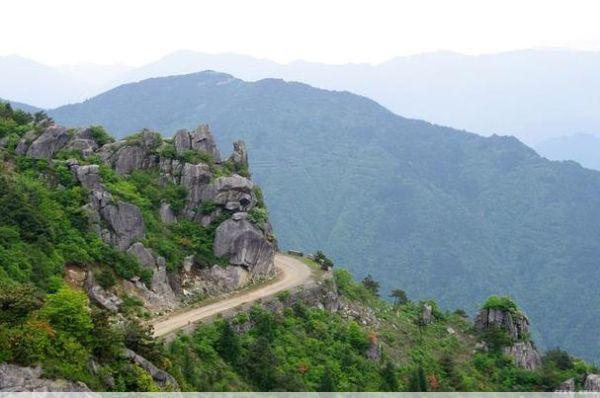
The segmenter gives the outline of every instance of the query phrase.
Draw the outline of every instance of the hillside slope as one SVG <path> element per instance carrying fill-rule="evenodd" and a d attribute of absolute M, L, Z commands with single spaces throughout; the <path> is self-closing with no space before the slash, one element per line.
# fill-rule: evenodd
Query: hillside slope
<path fill-rule="evenodd" d="M 49 113 L 60 122 L 71 125 L 101 124 L 120 135 L 145 127 L 172 133 L 181 126 L 192 127 L 202 120 L 212 124 L 220 145 L 240 136 L 247 142 L 252 156 L 252 172 L 265 191 L 275 229 L 283 246 L 307 250 L 324 249 L 359 277 L 371 273 L 382 282 L 384 290 L 403 287 L 416 298 L 435 296 L 445 306 L 476 310 L 473 304 L 496 292 L 514 295 L 530 315 L 542 346 L 562 346 L 588 358 L 600 358 L 600 348 L 595 331 L 600 327 L 595 282 L 600 275 L 597 263 L 600 253 L 600 174 L 569 162 L 549 162 L 512 137 L 483 137 L 395 115 L 371 100 L 345 92 L 318 90 L 306 85 L 270 79 L 249 83 L 213 71 L 189 75 L 152 79 L 136 84 L 124 85 L 85 102 L 56 109 Z"/>

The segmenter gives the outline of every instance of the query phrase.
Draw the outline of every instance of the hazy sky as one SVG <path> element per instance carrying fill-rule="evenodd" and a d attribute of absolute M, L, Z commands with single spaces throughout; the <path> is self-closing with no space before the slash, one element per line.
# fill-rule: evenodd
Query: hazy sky
<path fill-rule="evenodd" d="M 396 56 L 439 50 L 446 50 L 472 54 L 536 47 L 563 47 L 600 50 L 600 2 L 596 0 L 413 0 L 409 1 L 351 0 L 211 0 L 100 0 L 16 0 L 3 2 L 1 8 L 3 37 L 0 41 L 0 55 L 17 54 L 49 64 L 60 64 L 81 62 L 122 63 L 137 66 L 179 49 L 187 49 L 213 53 L 234 52 L 286 62 L 298 59 L 331 63 L 360 62 L 377 63 Z"/>

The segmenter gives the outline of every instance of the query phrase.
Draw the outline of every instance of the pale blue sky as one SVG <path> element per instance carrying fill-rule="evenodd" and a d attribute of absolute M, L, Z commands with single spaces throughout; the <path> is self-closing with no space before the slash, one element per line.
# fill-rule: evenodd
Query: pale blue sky
<path fill-rule="evenodd" d="M 153 60 L 171 51 L 186 49 L 213 53 L 234 52 L 286 62 L 298 59 L 331 63 L 362 62 L 377 63 L 396 56 L 440 50 L 474 54 L 538 47 L 564 47 L 593 50 L 600 49 L 599 1 L 585 0 L 554 1 L 550 0 L 428 0 L 396 1 L 309 0 L 295 1 L 271 0 L 227 0 L 211 1 L 171 0 L 167 1 L 141 0 L 19 0 L 2 3 L 4 36 L 0 43 L 0 55 L 17 54 L 54 65 L 80 62 L 121 63 L 136 66 Z"/>

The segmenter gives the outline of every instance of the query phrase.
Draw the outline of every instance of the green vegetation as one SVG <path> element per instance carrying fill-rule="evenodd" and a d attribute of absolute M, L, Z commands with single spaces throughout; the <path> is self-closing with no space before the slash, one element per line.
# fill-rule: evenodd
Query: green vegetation
<path fill-rule="evenodd" d="M 356 283 L 345 270 L 337 269 L 335 275 L 341 292 L 346 298 L 350 293 L 361 300 L 352 302 L 358 311 L 367 311 L 377 317 L 377 323 L 363 324 L 317 308 L 309 308 L 300 303 L 276 313 L 257 307 L 234 318 L 199 327 L 191 336 L 183 335 L 171 343 L 167 349 L 172 366 L 170 370 L 177 378 L 184 389 L 190 391 L 551 391 L 563 381 L 571 377 L 581 378 L 586 372 L 594 372 L 594 368 L 558 349 L 550 351 L 543 357 L 543 365 L 534 372 L 518 368 L 499 350 L 476 350 L 472 327 L 460 314 L 442 313 L 434 302 L 426 302 L 434 308 L 435 321 L 427 326 L 420 322 L 422 303 L 405 302 L 397 308 L 381 300 L 361 283 Z M 374 343 L 380 348 L 380 358 L 370 360 L 366 353 Z M 282 294 L 278 301 L 289 304 L 290 297 Z"/>
<path fill-rule="evenodd" d="M 272 223 L 283 248 L 298 248 L 308 252 L 322 249 L 338 264 L 363 277 L 370 273 L 380 281 L 382 292 L 404 285 L 408 295 L 416 300 L 437 296 L 447 308 L 462 308 L 472 315 L 481 299 L 498 292 L 516 297 L 535 325 L 541 343 L 548 347 L 559 345 L 591 359 L 600 357 L 595 330 L 600 330 L 600 318 L 593 313 L 598 303 L 596 281 L 600 279 L 600 244 L 600 174 L 568 162 L 549 162 L 512 137 L 484 137 L 397 116 L 368 99 L 345 92 L 318 90 L 305 85 L 269 79 L 256 82 L 244 82 L 211 72 L 149 80 L 117 88 L 84 103 L 60 108 L 51 112 L 51 116 L 68 125 L 102 124 L 118 135 L 145 127 L 167 132 L 209 121 L 221 148 L 228 148 L 233 139 L 245 139 L 252 158 L 253 173 L 265 192 Z"/>
<path fill-rule="evenodd" d="M 486 301 L 483 306 L 484 309 L 493 309 L 507 311 L 513 313 L 513 314 L 518 312 L 518 308 L 515 302 L 509 297 L 505 296 L 501 297 L 502 296 L 491 295 Z"/>

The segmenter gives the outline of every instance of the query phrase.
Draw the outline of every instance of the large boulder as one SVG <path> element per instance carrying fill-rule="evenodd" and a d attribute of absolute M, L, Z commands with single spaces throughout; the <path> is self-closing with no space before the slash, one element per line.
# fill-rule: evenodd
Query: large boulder
<path fill-rule="evenodd" d="M 249 221 L 248 222 L 246 213 L 235 213 L 232 218 L 225 221 L 217 227 L 213 248 L 215 256 L 226 258 L 231 265 L 242 266 L 248 270 L 253 280 L 260 279 L 272 275 L 274 271 L 274 246 L 265 236 L 263 232 Z"/>
<path fill-rule="evenodd" d="M 143 238 L 145 234 L 145 225 L 140 211 L 138 207 L 130 203 L 121 201 L 114 203 L 110 203 L 100 207 L 100 214 L 105 221 L 108 227 L 106 240 L 121 250 L 125 250 L 129 248 L 132 243 Z"/>
<path fill-rule="evenodd" d="M 216 162 L 220 162 L 221 156 L 213 136 L 210 131 L 209 126 L 205 124 L 202 124 L 193 131 L 183 130 L 178 131 L 173 138 L 176 151 L 179 155 L 183 155 L 188 151 L 193 151 L 206 153 L 213 157 Z"/>
<path fill-rule="evenodd" d="M 99 166 L 94 164 L 90 165 L 82 165 L 80 166 L 76 160 L 69 160 L 68 164 L 71 170 L 74 174 L 79 183 L 85 188 L 92 191 L 95 190 L 103 190 L 104 188 L 101 183 L 100 170 Z"/>
<path fill-rule="evenodd" d="M 96 283 L 96 282 L 91 271 L 88 271 L 85 283 L 85 288 L 88 295 L 92 300 L 101 306 L 108 310 L 113 312 L 117 312 L 122 304 L 123 303 L 121 299 L 112 293 L 106 290 Z"/>
<path fill-rule="evenodd" d="M 600 375 L 594 374 L 588 374 L 585 379 L 584 386 L 584 391 L 587 392 L 600 392 Z"/>
<path fill-rule="evenodd" d="M 541 364 L 541 357 L 535 348 L 531 341 L 520 341 L 514 343 L 510 346 L 504 348 L 503 353 L 513 358 L 517 366 L 529 370 L 534 370 L 538 368 Z"/>
<path fill-rule="evenodd" d="M 87 128 L 79 130 L 67 144 L 65 148 L 71 150 L 80 151 L 84 158 L 86 158 L 94 154 L 95 151 L 100 147 L 94 138 L 91 129 Z"/>
<path fill-rule="evenodd" d="M 69 136 L 65 128 L 57 125 L 52 125 L 44 130 L 42 134 L 33 141 L 27 150 L 26 155 L 33 158 L 47 159 L 63 148 L 69 139 Z"/>
<path fill-rule="evenodd" d="M 135 257 L 140 263 L 142 265 L 152 271 L 152 277 L 150 290 L 154 293 L 159 296 L 162 303 L 161 308 L 174 308 L 177 304 L 178 300 L 170 285 L 167 273 L 166 262 L 164 258 L 159 256 L 155 257 L 151 250 L 146 248 L 142 243 L 136 242 L 126 251 Z M 149 301 L 156 301 L 154 297 L 151 297 Z"/>
<path fill-rule="evenodd" d="M 220 205 L 231 211 L 248 211 L 256 204 L 256 198 L 253 191 L 254 183 L 250 180 L 234 173 L 231 177 L 219 177 L 213 181 L 205 192 L 204 200 L 210 200 L 216 204 Z"/>
<path fill-rule="evenodd" d="M 0 365 L 0 392 L 87 392 L 92 391 L 83 383 L 64 380 L 57 380 L 47 379 L 42 377 L 42 370 L 39 366 L 34 368 L 32 367 L 23 367 L 10 364 L 4 363 Z"/>
<path fill-rule="evenodd" d="M 144 130 L 130 139 L 105 145 L 99 150 L 99 154 L 104 161 L 108 163 L 121 175 L 128 174 L 136 170 L 143 170 L 152 168 L 158 165 L 158 158 L 153 152 L 162 142 L 161 138 L 159 134 Z"/>
<path fill-rule="evenodd" d="M 211 195 L 207 193 L 212 178 L 212 174 L 208 165 L 200 163 L 201 164 L 196 164 L 184 163 L 181 174 L 180 183 L 186 189 L 187 193 L 186 205 L 184 211 L 184 215 L 189 219 L 193 219 L 196 215 L 197 209 L 201 202 Z"/>

